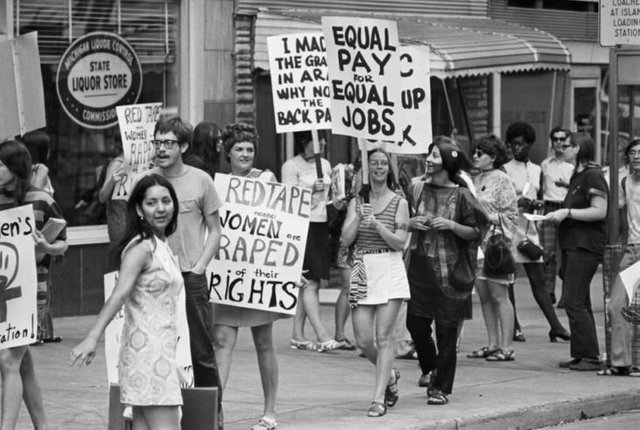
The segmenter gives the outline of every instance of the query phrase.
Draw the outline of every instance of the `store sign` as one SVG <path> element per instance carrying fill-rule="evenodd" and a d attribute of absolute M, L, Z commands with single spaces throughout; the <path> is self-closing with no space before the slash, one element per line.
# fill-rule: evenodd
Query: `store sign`
<path fill-rule="evenodd" d="M 78 38 L 69 46 L 59 62 L 56 83 L 59 100 L 66 113 L 76 122 L 84 127 L 98 129 L 110 127 L 117 123 L 116 106 L 135 104 L 140 94 L 142 86 L 142 69 L 136 53 L 126 40 L 115 34 L 104 32 L 94 32 Z"/>

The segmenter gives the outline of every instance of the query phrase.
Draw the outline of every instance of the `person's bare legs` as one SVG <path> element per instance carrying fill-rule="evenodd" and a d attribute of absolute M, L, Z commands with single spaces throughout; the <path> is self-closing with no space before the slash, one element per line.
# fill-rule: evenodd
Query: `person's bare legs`
<path fill-rule="evenodd" d="M 317 340 L 320 342 L 325 342 L 331 340 L 331 338 L 322 323 L 320 316 L 319 289 L 320 282 L 313 280 L 308 280 L 308 283 L 302 291 L 303 296 L 304 310 L 308 319 L 312 326 L 316 334 Z"/>
<path fill-rule="evenodd" d="M 180 419 L 179 406 L 146 406 L 142 407 L 138 406 L 133 406 L 133 430 L 180 430 Z"/>
<path fill-rule="evenodd" d="M 233 350 L 236 344 L 238 328 L 219 324 L 213 326 L 214 347 L 215 346 L 217 364 L 223 390 L 225 389 L 228 379 L 230 371 Z"/>
<path fill-rule="evenodd" d="M 362 305 L 355 308 L 352 313 L 352 321 L 357 345 L 363 352 L 368 360 L 376 366 L 376 380 L 373 401 L 384 404 L 384 392 L 391 376 L 394 357 L 393 329 L 401 304 L 401 300 L 391 300 L 386 304 L 375 306 Z M 374 344 L 374 323 L 376 339 Z"/>
<path fill-rule="evenodd" d="M 20 373 L 23 385 L 23 398 L 35 429 L 38 430 L 45 430 L 47 427 L 47 423 L 40 386 L 37 380 L 32 356 L 30 350 L 27 348 L 22 360 L 20 368 Z"/>
<path fill-rule="evenodd" d="M 335 306 L 335 334 L 334 339 L 339 341 L 345 339 L 345 327 L 350 311 L 348 299 L 350 284 L 350 278 L 351 270 L 342 268 L 340 270 L 341 288 Z"/>
<path fill-rule="evenodd" d="M 305 324 L 307 316 L 304 304 L 303 296 L 305 287 L 300 290 L 298 296 L 298 303 L 296 308 L 296 312 L 293 319 L 293 329 L 291 339 L 298 341 L 306 341 L 304 333 Z"/>
<path fill-rule="evenodd" d="M 513 308 L 509 299 L 509 287 L 506 285 L 487 281 L 490 293 L 495 305 L 500 326 L 501 341 L 498 345 L 500 349 L 507 350 L 513 350 L 512 344 L 513 340 L 514 324 L 514 313 Z"/>
<path fill-rule="evenodd" d="M 22 346 L 0 350 L 0 373 L 2 381 L 1 412 L 1 417 L 0 430 L 14 430 L 17 421 L 23 394 L 23 385 L 20 371 L 22 360 L 28 348 L 27 346 Z"/>
<path fill-rule="evenodd" d="M 257 356 L 262 386 L 264 398 L 264 416 L 271 419 L 275 420 L 276 416 L 275 408 L 278 384 L 278 378 L 279 372 L 276 351 L 273 343 L 272 328 L 274 323 L 269 323 L 264 325 L 253 327 L 251 329 Z"/>
<path fill-rule="evenodd" d="M 484 279 L 478 279 L 476 282 L 476 289 L 480 299 L 484 322 L 487 330 L 488 342 L 487 348 L 491 351 L 495 350 L 500 346 L 498 319 L 497 310 L 489 289 L 488 281 Z"/>

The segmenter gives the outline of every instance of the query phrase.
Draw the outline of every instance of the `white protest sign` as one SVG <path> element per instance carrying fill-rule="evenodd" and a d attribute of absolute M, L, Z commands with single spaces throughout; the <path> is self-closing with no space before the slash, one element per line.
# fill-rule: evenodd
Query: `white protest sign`
<path fill-rule="evenodd" d="M 324 37 L 322 33 L 305 33 L 301 34 L 280 35 L 267 38 L 276 128 L 277 133 L 293 132 L 301 130 L 322 129 L 331 128 L 330 102 L 330 94 Z"/>
<path fill-rule="evenodd" d="M 368 139 L 383 140 L 398 142 L 402 140 L 402 126 L 399 118 L 402 114 L 400 102 L 400 63 L 399 42 L 396 21 L 347 17 L 322 17 L 322 25 L 325 36 L 327 52 L 327 59 L 332 96 L 331 105 L 332 129 L 334 133 Z"/>
<path fill-rule="evenodd" d="M 427 154 L 429 145 L 433 140 L 432 136 L 431 107 L 429 51 L 426 47 L 404 46 L 400 48 L 401 105 L 402 109 L 399 121 L 402 126 L 402 140 L 396 145 L 389 147 L 389 151 L 401 154 Z"/>
<path fill-rule="evenodd" d="M 0 42 L 0 93 L 2 104 L 0 111 L 0 140 L 18 135 L 46 126 L 44 99 L 44 93 L 36 31 L 22 36 Z"/>
<path fill-rule="evenodd" d="M 124 171 L 119 183 L 115 185 L 112 196 L 113 200 L 127 200 L 135 182 L 148 170 L 155 155 L 155 149 L 152 143 L 154 127 L 159 118 L 162 107 L 161 102 L 135 105 L 117 106 L 116 109 L 121 136 L 124 161 L 122 165 Z"/>
<path fill-rule="evenodd" d="M 623 271 L 619 272 L 618 277 L 623 284 L 628 297 L 629 303 L 631 303 L 633 299 L 635 292 L 637 288 L 640 284 L 640 261 L 630 266 Z"/>
<path fill-rule="evenodd" d="M 600 0 L 599 23 L 599 38 L 601 46 L 630 45 L 640 45 L 640 4 L 635 0 Z"/>
<path fill-rule="evenodd" d="M 37 282 L 34 241 L 32 235 L 36 225 L 32 206 L 30 204 L 2 211 L 0 225 L 0 349 L 4 349 L 33 343 L 36 339 L 37 329 L 37 307 L 36 303 L 37 287 Z"/>
<path fill-rule="evenodd" d="M 179 370 L 181 383 L 183 387 L 193 387 L 193 373 L 191 356 L 190 351 L 190 341 L 188 327 L 186 318 L 185 295 L 183 288 L 178 299 L 177 326 L 178 340 L 176 348 L 176 364 Z M 105 340 L 105 357 L 106 361 L 108 382 L 114 384 L 118 384 L 119 380 L 117 367 L 121 342 L 121 337 L 124 324 L 124 307 L 122 307 L 106 327 L 104 336 Z M 112 271 L 104 275 L 104 288 L 105 300 L 111 296 L 117 282 L 118 271 Z"/>
<path fill-rule="evenodd" d="M 219 252 L 207 268 L 211 302 L 294 315 L 297 303 L 298 289 L 296 285 L 300 281 L 307 237 L 311 204 L 311 189 L 272 182 L 266 182 L 253 178 L 216 174 L 214 181 L 218 195 L 222 197 L 224 204 L 220 211 L 222 234 Z"/>

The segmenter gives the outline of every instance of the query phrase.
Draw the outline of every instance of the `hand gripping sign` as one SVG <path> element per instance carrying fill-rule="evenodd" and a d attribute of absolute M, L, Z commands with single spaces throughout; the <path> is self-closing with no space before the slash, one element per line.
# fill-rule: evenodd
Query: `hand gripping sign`
<path fill-rule="evenodd" d="M 219 251 L 207 269 L 211 301 L 221 304 L 294 315 L 298 297 L 297 285 L 301 277 L 311 204 L 311 189 L 272 182 L 266 182 L 253 178 L 216 174 L 214 182 L 218 193 L 223 199 L 224 205 L 220 211 L 222 235 Z"/>

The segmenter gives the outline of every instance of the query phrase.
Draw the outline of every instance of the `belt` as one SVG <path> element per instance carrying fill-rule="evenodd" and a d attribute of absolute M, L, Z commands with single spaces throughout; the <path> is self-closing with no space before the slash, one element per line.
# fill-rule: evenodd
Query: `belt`
<path fill-rule="evenodd" d="M 374 254 L 389 253 L 394 251 L 393 249 L 387 248 L 383 248 L 381 249 L 377 249 L 367 250 L 363 251 L 363 254 Z"/>

